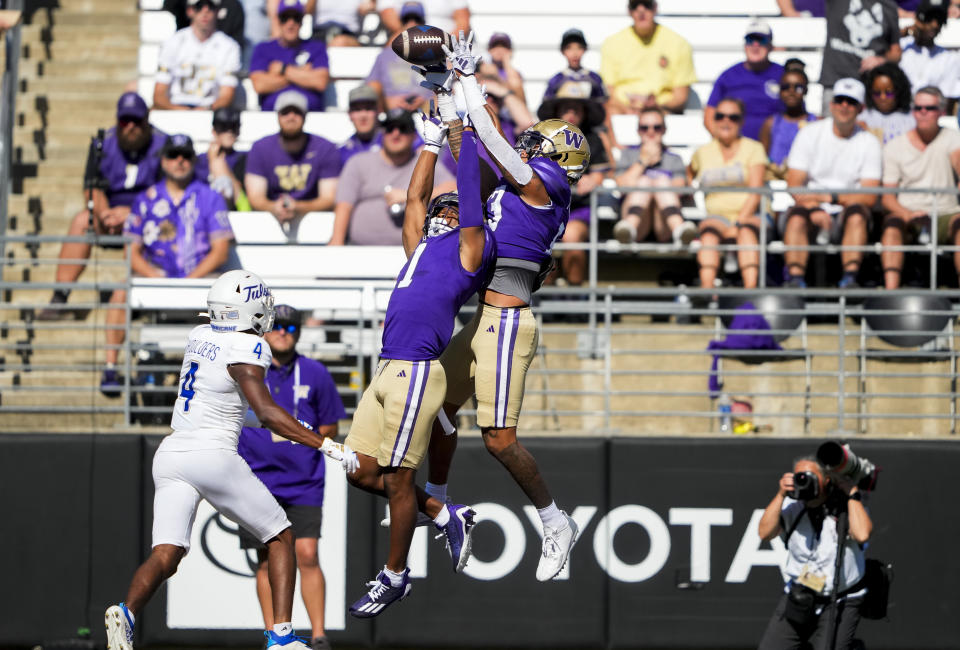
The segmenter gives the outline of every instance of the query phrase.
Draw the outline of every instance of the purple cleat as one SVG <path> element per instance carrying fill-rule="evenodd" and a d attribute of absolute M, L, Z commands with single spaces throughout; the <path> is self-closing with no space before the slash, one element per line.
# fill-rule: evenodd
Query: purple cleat
<path fill-rule="evenodd" d="M 366 583 L 370 590 L 362 597 L 350 606 L 349 611 L 352 616 L 360 618 L 371 618 L 376 616 L 392 603 L 401 600 L 407 596 L 412 589 L 409 577 L 410 569 L 406 568 L 403 573 L 401 585 L 394 587 L 385 573 L 381 571 L 373 581 Z"/>
<path fill-rule="evenodd" d="M 449 504 L 445 506 L 449 514 L 449 522 L 444 526 L 439 528 L 447 538 L 447 548 L 450 553 L 453 570 L 457 573 L 461 572 L 465 566 L 471 554 L 471 542 L 472 531 L 475 524 L 474 518 L 476 514 L 469 506 Z"/>

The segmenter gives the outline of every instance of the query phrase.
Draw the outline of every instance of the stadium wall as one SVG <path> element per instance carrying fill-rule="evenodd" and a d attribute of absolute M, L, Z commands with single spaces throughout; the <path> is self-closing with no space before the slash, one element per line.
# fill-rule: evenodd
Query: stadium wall
<path fill-rule="evenodd" d="M 487 519 L 477 527 L 467 575 L 453 575 L 446 552 L 425 528 L 418 529 L 409 564 L 417 578 L 411 597 L 370 622 L 345 616 L 345 604 L 359 595 L 386 555 L 387 532 L 378 526 L 384 504 L 347 486 L 339 467 L 329 466 L 321 558 L 328 580 L 327 624 L 334 645 L 429 647 L 724 648 L 755 647 L 780 590 L 782 544 L 762 545 L 755 534 L 757 518 L 795 457 L 813 452 L 820 440 L 531 438 L 527 441 L 558 500 L 580 523 L 582 532 L 570 566 L 557 581 L 542 584 L 533 579 L 541 542 L 536 514 L 476 438 L 464 438 L 458 451 L 452 485 L 455 498 L 474 504 Z M 102 609 L 123 597 L 131 574 L 149 549 L 152 502 L 151 461 L 159 435 L 0 435 L 3 588 L 0 593 L 0 647 L 26 646 L 75 636 L 78 627 L 90 626 L 94 640 L 102 640 Z M 883 467 L 878 490 L 869 503 L 876 527 L 867 554 L 895 564 L 889 619 L 862 622 L 858 635 L 871 648 L 956 648 L 960 622 L 955 586 L 960 580 L 954 549 L 960 536 L 960 519 L 953 515 L 959 491 L 951 475 L 960 462 L 960 447 L 952 442 L 854 441 L 855 451 Z M 161 644 L 258 645 L 259 617 L 248 558 L 240 552 L 232 524 L 203 506 L 197 518 L 192 547 L 179 572 L 137 621 L 140 646 Z M 299 598 L 294 624 L 306 631 L 306 621 Z"/>

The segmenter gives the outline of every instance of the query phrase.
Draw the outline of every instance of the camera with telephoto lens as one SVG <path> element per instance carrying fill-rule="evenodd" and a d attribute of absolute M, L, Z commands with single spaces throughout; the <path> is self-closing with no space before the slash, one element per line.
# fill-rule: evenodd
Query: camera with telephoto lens
<path fill-rule="evenodd" d="M 818 477 L 812 472 L 808 471 L 794 472 L 793 479 L 794 487 L 790 494 L 792 498 L 798 501 L 809 501 L 817 498 L 820 493 L 820 486 Z"/>
<path fill-rule="evenodd" d="M 870 491 L 876 488 L 879 470 L 872 462 L 865 458 L 856 456 L 848 444 L 832 441 L 821 444 L 816 453 L 816 457 L 828 472 L 848 478 L 855 482 L 858 488 L 863 491 Z"/>

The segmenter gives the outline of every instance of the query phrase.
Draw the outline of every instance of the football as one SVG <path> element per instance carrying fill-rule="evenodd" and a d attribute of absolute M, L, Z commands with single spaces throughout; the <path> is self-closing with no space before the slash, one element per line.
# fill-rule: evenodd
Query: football
<path fill-rule="evenodd" d="M 395 37 L 392 43 L 392 50 L 403 59 L 411 63 L 423 65 L 439 64 L 444 62 L 445 56 L 441 45 L 445 45 L 452 50 L 452 37 L 441 29 L 427 25 L 420 25 L 403 31 Z"/>

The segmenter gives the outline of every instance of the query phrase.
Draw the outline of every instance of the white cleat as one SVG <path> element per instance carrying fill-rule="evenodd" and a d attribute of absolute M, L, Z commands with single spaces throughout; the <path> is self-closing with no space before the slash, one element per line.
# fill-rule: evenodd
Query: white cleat
<path fill-rule="evenodd" d="M 571 551 L 578 538 L 579 529 L 574 520 L 565 512 L 561 511 L 566 520 L 566 525 L 558 529 L 551 528 L 545 526 L 542 547 L 542 554 L 538 565 L 536 577 L 541 582 L 551 580 L 559 574 L 568 560 Z"/>
<path fill-rule="evenodd" d="M 122 603 L 108 608 L 105 613 L 105 623 L 107 639 L 107 646 L 108 650 L 133 650 L 133 624 L 125 605 Z"/>

